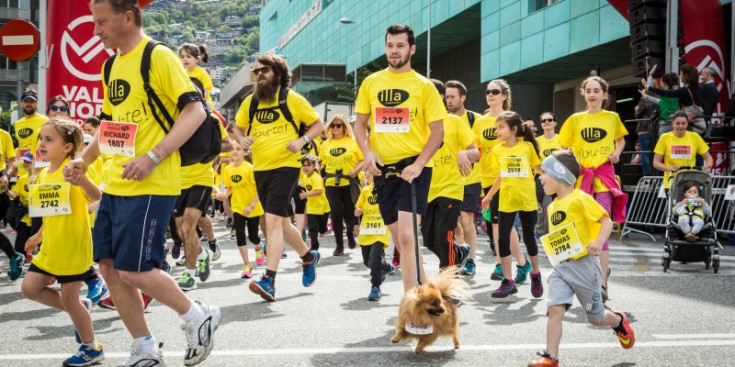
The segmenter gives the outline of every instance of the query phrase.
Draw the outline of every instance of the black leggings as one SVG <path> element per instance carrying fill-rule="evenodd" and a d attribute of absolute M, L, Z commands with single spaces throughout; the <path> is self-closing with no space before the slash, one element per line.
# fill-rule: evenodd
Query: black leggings
<path fill-rule="evenodd" d="M 363 259 L 363 264 L 370 269 L 371 282 L 372 286 L 380 287 L 382 280 L 382 273 L 384 270 L 385 265 L 383 264 L 384 252 L 384 244 L 380 242 L 376 242 L 368 246 L 360 245 Z"/>
<path fill-rule="evenodd" d="M 499 247 L 500 257 L 506 257 L 511 255 L 510 246 L 510 237 L 512 229 L 514 225 L 516 213 L 518 215 L 521 223 L 523 240 L 526 247 L 528 256 L 536 256 L 538 253 L 538 248 L 534 234 L 537 216 L 537 211 L 519 211 L 510 213 L 499 211 L 498 214 L 499 237 L 498 241 Z"/>
<path fill-rule="evenodd" d="M 233 212 L 234 226 L 236 235 L 237 245 L 239 247 L 248 245 L 246 239 L 255 245 L 261 244 L 261 240 L 258 233 L 259 229 L 260 216 L 248 218 L 238 213 Z M 247 238 L 244 232 L 247 227 Z"/>
<path fill-rule="evenodd" d="M 336 187 L 328 186 L 326 189 L 326 194 L 330 205 L 332 224 L 336 242 L 337 248 L 344 248 L 343 237 L 343 232 L 345 229 L 343 226 L 343 220 L 346 228 L 348 243 L 354 244 L 354 227 L 355 221 L 354 212 L 355 208 L 351 194 L 350 186 Z"/>
<path fill-rule="evenodd" d="M 311 250 L 319 250 L 319 234 L 323 234 L 327 232 L 327 226 L 329 217 L 329 213 L 319 215 L 315 214 L 307 214 L 308 227 L 309 231 L 309 235 L 311 243 Z"/>
<path fill-rule="evenodd" d="M 0 234 L 0 250 L 2 250 L 8 257 L 10 259 L 17 257 L 17 254 L 12 244 L 5 234 L 1 233 Z"/>
<path fill-rule="evenodd" d="M 14 245 L 15 247 L 15 251 L 21 253 L 25 255 L 26 254 L 25 247 L 26 242 L 29 238 L 31 234 L 31 227 L 25 223 L 21 221 L 18 226 L 16 230 L 16 237 Z"/>

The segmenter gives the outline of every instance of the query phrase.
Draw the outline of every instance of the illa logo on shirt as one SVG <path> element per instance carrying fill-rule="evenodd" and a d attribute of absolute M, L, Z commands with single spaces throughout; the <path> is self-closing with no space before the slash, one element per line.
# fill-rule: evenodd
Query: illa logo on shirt
<path fill-rule="evenodd" d="M 347 152 L 347 149 L 343 147 L 337 147 L 339 148 L 334 148 L 329 151 L 329 152 L 332 156 L 337 157 L 342 155 Z"/>
<path fill-rule="evenodd" d="M 604 129 L 592 127 L 588 127 L 581 130 L 581 136 L 586 142 L 591 143 L 598 142 L 606 137 L 607 133 Z"/>
<path fill-rule="evenodd" d="M 312 185 L 306 185 L 307 192 L 308 191 L 312 191 Z"/>
<path fill-rule="evenodd" d="M 370 195 L 367 199 L 368 203 L 372 205 L 377 205 L 378 203 L 378 199 L 376 195 Z"/>
<path fill-rule="evenodd" d="M 127 81 L 120 79 L 115 79 L 108 84 L 108 98 L 111 103 L 116 106 L 123 102 L 127 97 L 130 93 L 131 88 L 129 83 Z"/>
<path fill-rule="evenodd" d="M 242 179 L 242 176 L 236 174 L 231 176 L 231 181 L 235 183 L 239 183 Z"/>
<path fill-rule="evenodd" d="M 383 106 L 390 107 L 397 106 L 409 99 L 409 92 L 399 89 L 388 89 L 379 91 L 377 96 L 378 100 Z"/>
<path fill-rule="evenodd" d="M 22 138 L 27 138 L 33 134 L 33 129 L 27 128 L 23 128 L 18 131 L 17 130 L 17 135 Z"/>
<path fill-rule="evenodd" d="M 482 135 L 486 140 L 493 140 L 497 139 L 496 132 L 496 128 L 490 128 L 483 130 Z"/>
<path fill-rule="evenodd" d="M 263 124 L 266 124 L 274 122 L 280 118 L 280 114 L 273 109 L 264 109 L 260 110 L 257 110 L 254 115 L 254 119 Z"/>
<path fill-rule="evenodd" d="M 554 226 L 556 226 L 564 222 L 564 221 L 567 217 L 565 212 L 561 211 L 557 211 L 551 214 L 551 221 Z"/>
<path fill-rule="evenodd" d="M 543 152 L 543 155 L 547 157 L 551 155 L 552 155 L 553 152 L 557 150 L 558 149 L 554 149 L 550 148 L 549 149 L 545 149 Z"/>

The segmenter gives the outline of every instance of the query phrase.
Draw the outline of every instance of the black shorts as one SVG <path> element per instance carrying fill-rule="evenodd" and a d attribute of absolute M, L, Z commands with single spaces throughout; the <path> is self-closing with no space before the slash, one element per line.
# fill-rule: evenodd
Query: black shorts
<path fill-rule="evenodd" d="M 27 271 L 30 272 L 34 272 L 53 277 L 55 277 L 58 283 L 62 284 L 80 281 L 84 282 L 89 276 L 93 269 L 91 268 L 85 272 L 80 274 L 75 275 L 57 276 L 39 268 L 35 264 L 31 263 L 31 264 Z"/>
<path fill-rule="evenodd" d="M 476 213 L 480 213 L 480 204 L 482 193 L 482 188 L 481 183 L 473 183 L 475 184 L 465 185 L 464 188 L 464 194 L 462 203 L 460 208 L 462 212 Z"/>
<path fill-rule="evenodd" d="M 297 214 L 305 214 L 306 207 L 307 201 L 306 199 L 301 199 L 299 195 L 300 195 L 301 192 L 306 191 L 304 188 L 297 185 L 293 191 L 293 195 L 292 196 L 294 203 L 294 213 Z"/>
<path fill-rule="evenodd" d="M 395 223 L 398 218 L 398 211 L 408 212 L 412 212 L 411 184 L 407 182 L 399 177 L 393 175 L 387 178 L 380 176 L 375 177 L 375 190 L 378 199 L 380 212 L 385 224 L 388 225 Z M 428 195 L 431 179 L 432 169 L 425 166 L 420 175 L 413 180 L 413 185 L 415 186 L 417 215 L 418 214 L 423 216 L 427 206 Z"/>
<path fill-rule="evenodd" d="M 183 189 L 177 199 L 174 208 L 174 217 L 182 217 L 186 208 L 197 208 L 201 213 L 205 213 L 213 190 L 211 186 L 195 185 L 187 189 Z"/>
<path fill-rule="evenodd" d="M 300 169 L 293 167 L 281 167 L 272 170 L 262 171 L 255 171 L 254 174 L 258 196 L 265 212 L 282 217 L 289 217 L 293 215 L 293 209 L 290 202 L 295 187 L 298 181 Z"/>
<path fill-rule="evenodd" d="M 491 214 L 491 219 L 490 223 L 495 224 L 499 223 L 498 222 L 499 199 L 500 190 L 498 190 L 493 197 L 490 204 Z M 487 188 L 483 188 L 483 195 L 485 195 L 490 191 L 491 187 L 485 187 Z"/>

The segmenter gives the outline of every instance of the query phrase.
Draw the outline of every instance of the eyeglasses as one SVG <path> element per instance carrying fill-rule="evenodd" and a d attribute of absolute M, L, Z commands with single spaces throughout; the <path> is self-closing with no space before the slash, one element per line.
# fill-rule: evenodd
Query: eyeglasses
<path fill-rule="evenodd" d="M 342 124 L 332 124 L 334 125 L 330 125 L 330 128 L 334 129 L 339 128 L 341 128 L 345 126 Z"/>
<path fill-rule="evenodd" d="M 50 111 L 56 111 L 67 112 L 69 111 L 69 107 L 67 106 L 51 105 L 49 108 Z"/>
<path fill-rule="evenodd" d="M 541 123 L 545 123 L 549 122 L 548 123 L 556 121 L 552 118 L 548 118 L 546 119 L 541 119 Z"/>
<path fill-rule="evenodd" d="M 268 66 L 264 66 L 260 68 L 255 68 L 251 70 L 252 73 L 256 76 L 257 76 L 261 73 L 267 73 L 270 69 L 270 67 Z"/>
<path fill-rule="evenodd" d="M 493 95 L 498 95 L 502 93 L 503 92 L 499 89 L 489 89 L 487 90 L 486 91 L 486 95 L 492 94 Z"/>

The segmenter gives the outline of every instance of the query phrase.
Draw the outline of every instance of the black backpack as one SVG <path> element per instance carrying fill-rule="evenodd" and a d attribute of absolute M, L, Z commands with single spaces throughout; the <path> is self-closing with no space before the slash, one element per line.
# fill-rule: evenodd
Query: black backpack
<path fill-rule="evenodd" d="M 466 110 L 467 115 L 469 124 L 470 124 L 471 129 L 473 127 L 475 120 L 475 112 L 468 110 Z"/>
<path fill-rule="evenodd" d="M 292 126 L 297 133 L 299 137 L 301 137 L 306 134 L 306 127 L 303 123 L 297 126 L 287 105 L 287 98 L 290 88 L 284 87 L 279 89 L 278 102 L 278 107 L 282 115 Z M 249 124 L 246 132 L 246 136 L 250 136 L 251 131 L 253 124 L 253 120 L 260 101 L 253 92 L 249 108 Z M 304 145 L 302 149 L 302 155 L 309 151 L 309 144 L 313 147 L 314 151 L 318 156 L 318 144 L 312 141 Z"/>
<path fill-rule="evenodd" d="M 209 163 L 220 154 L 221 150 L 222 139 L 219 126 L 220 124 L 219 120 L 211 114 L 211 111 L 206 101 L 202 100 L 203 106 L 206 112 L 206 117 L 204 121 L 197 129 L 191 137 L 179 148 L 181 159 L 181 166 L 187 166 L 199 163 Z M 155 110 L 158 109 L 168 123 L 168 126 L 173 126 L 174 120 L 152 88 L 150 84 L 150 72 L 151 56 L 154 48 L 161 43 L 151 39 L 146 45 L 143 52 L 140 71 L 143 80 L 144 88 L 148 97 L 148 104 L 155 119 L 164 132 L 168 135 L 169 129 Z M 109 83 L 109 75 L 116 56 L 112 55 L 105 63 L 104 68 L 105 72 L 104 74 L 105 84 Z"/>

